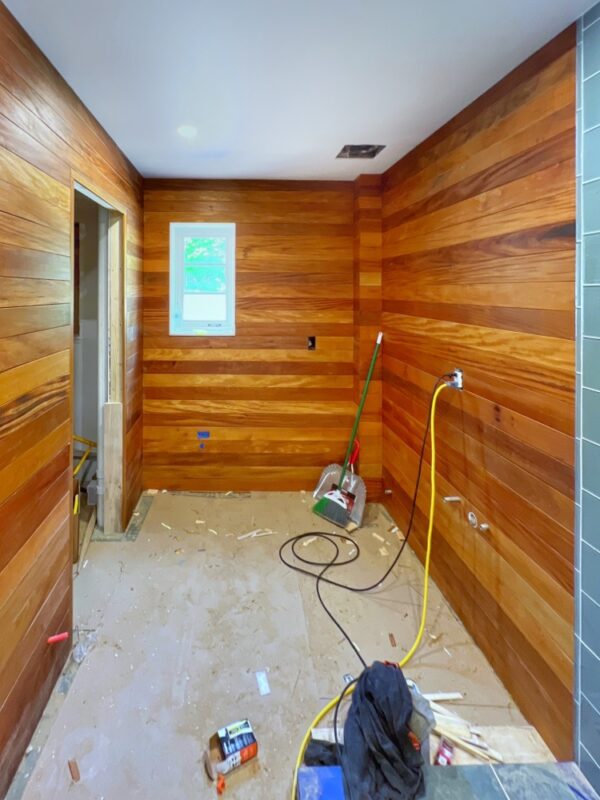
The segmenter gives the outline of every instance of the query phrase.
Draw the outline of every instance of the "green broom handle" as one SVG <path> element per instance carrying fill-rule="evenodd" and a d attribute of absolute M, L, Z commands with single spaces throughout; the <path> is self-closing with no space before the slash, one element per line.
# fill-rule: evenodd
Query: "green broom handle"
<path fill-rule="evenodd" d="M 343 466 L 339 484 L 340 490 L 343 486 L 343 483 L 347 470 L 350 457 L 354 444 L 361 416 L 366 400 L 370 383 L 381 344 L 383 334 L 380 330 L 378 334 L 365 383 L 359 404 Z"/>

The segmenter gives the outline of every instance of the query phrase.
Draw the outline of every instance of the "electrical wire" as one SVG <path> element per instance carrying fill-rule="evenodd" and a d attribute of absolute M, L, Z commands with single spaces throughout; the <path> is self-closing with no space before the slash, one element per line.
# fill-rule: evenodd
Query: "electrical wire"
<path fill-rule="evenodd" d="M 348 692 L 353 692 L 358 679 L 358 678 L 348 682 L 340 694 L 334 710 L 334 718 L 333 722 L 334 726 L 334 737 L 337 759 L 340 764 L 342 763 L 338 735 L 338 729 L 337 725 L 339 710 L 341 703 Z"/>
<path fill-rule="evenodd" d="M 360 554 L 358 543 L 341 534 L 310 531 L 288 539 L 279 549 L 279 556 L 282 562 L 291 569 L 315 578 L 317 594 L 321 605 L 346 639 L 365 668 L 367 664 L 349 635 L 324 603 L 320 591 L 320 584 L 323 582 L 358 593 L 374 590 L 384 582 L 398 562 L 403 552 L 411 532 L 415 514 L 425 452 L 428 435 L 431 429 L 430 494 L 429 517 L 424 575 L 423 603 L 419 628 L 413 644 L 407 653 L 399 663 L 400 667 L 406 666 L 418 648 L 422 639 L 425 627 L 428 601 L 429 573 L 433 527 L 435 498 L 435 465 L 436 457 L 435 434 L 435 411 L 439 394 L 449 385 L 445 379 L 454 377 L 447 372 L 436 381 L 430 400 L 426 425 L 421 447 L 409 521 L 404 539 L 397 554 L 383 576 L 379 580 L 367 587 L 354 587 L 325 577 L 325 573 L 334 566 L 344 566 L 356 560 Z M 340 704 L 343 698 L 354 691 L 356 680 L 346 685 L 341 693 L 330 701 L 317 715 L 305 733 L 295 765 L 293 778 L 291 800 L 296 800 L 298 770 L 301 765 L 312 731 L 330 711 L 334 709 L 334 733 L 337 749 L 337 718 Z M 297 544 L 307 537 L 315 537 L 330 542 L 335 550 L 333 558 L 329 562 L 315 561 L 300 555 L 296 548 Z M 356 549 L 356 553 L 351 557 L 338 562 L 340 551 L 335 539 L 350 541 Z M 295 557 L 303 563 L 312 566 L 322 567 L 321 572 L 315 573 L 287 560 L 284 555 L 287 548 L 291 549 Z"/>
<path fill-rule="evenodd" d="M 360 550 L 355 541 L 348 536 L 331 532 L 311 531 L 293 537 L 286 541 L 279 550 L 279 556 L 282 562 L 291 568 L 314 577 L 317 596 L 320 603 L 325 612 L 347 641 L 364 668 L 368 666 L 359 650 L 345 629 L 326 605 L 321 593 L 321 583 L 325 581 L 331 583 L 328 579 L 324 577 L 328 569 L 353 563 L 360 556 Z M 328 561 L 316 561 L 301 555 L 296 548 L 303 540 L 310 541 L 318 538 L 334 547 L 334 553 L 332 559 Z M 321 571 L 317 574 L 298 567 L 285 559 L 283 552 L 287 545 L 297 559 L 307 565 L 322 567 Z M 340 548 L 336 540 L 343 541 L 355 548 L 354 554 L 343 560 L 338 560 L 340 555 Z M 343 587 L 353 591 L 352 587 Z"/>

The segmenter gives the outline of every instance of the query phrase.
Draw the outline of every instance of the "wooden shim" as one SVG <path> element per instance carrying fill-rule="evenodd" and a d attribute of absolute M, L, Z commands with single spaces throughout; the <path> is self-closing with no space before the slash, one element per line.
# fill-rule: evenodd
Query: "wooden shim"
<path fill-rule="evenodd" d="M 459 692 L 435 692 L 431 693 L 425 693 L 424 696 L 428 701 L 439 702 L 446 702 L 463 700 L 464 698 L 463 694 Z"/>
<path fill-rule="evenodd" d="M 109 533 L 118 533 L 122 532 L 121 514 L 123 489 L 123 411 L 122 404 L 118 402 L 104 404 L 103 412 L 104 422 L 104 532 Z"/>
<path fill-rule="evenodd" d="M 93 508 L 85 530 L 78 562 L 77 573 L 78 575 L 81 568 L 81 566 L 85 561 L 87 552 L 96 524 L 96 508 Z"/>

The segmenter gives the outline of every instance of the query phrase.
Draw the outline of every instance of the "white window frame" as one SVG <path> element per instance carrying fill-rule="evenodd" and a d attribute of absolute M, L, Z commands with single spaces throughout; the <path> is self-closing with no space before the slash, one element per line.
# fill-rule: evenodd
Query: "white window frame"
<path fill-rule="evenodd" d="M 173 336 L 235 336 L 235 292 L 235 247 L 236 227 L 235 223 L 186 223 L 170 222 L 169 289 L 169 333 Z M 225 270 L 226 278 L 226 317 L 224 321 L 200 319 L 183 320 L 184 274 L 184 257 L 183 239 L 188 236 L 204 238 L 215 237 L 224 237 L 227 241 L 227 250 Z"/>

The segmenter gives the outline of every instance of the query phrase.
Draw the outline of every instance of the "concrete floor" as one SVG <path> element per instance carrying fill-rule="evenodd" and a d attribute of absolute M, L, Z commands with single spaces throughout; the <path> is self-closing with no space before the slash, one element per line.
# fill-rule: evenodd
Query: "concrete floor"
<path fill-rule="evenodd" d="M 84 641 L 88 630 L 97 631 L 98 641 L 77 670 L 67 694 L 46 721 L 46 742 L 30 765 L 26 783 L 21 770 L 18 796 L 25 800 L 80 799 L 200 800 L 217 796 L 201 762 L 208 737 L 221 725 L 249 717 L 259 740 L 260 758 L 229 777 L 226 796 L 234 800 L 287 797 L 298 746 L 307 726 L 320 707 L 343 687 L 343 674 L 360 672 L 357 658 L 319 607 L 312 581 L 282 566 L 276 552 L 286 536 L 309 530 L 332 530 L 310 512 L 311 495 L 299 493 L 216 496 L 156 493 L 136 540 L 91 541 L 86 564 L 75 581 L 75 619 Z M 466 695 L 459 714 L 477 725 L 526 725 L 512 700 L 435 585 L 431 586 L 427 631 L 424 643 L 405 672 L 425 691 L 461 691 Z M 350 632 L 368 663 L 375 659 L 399 660 L 413 641 L 420 615 L 423 570 L 409 547 L 393 575 L 378 592 L 359 596 L 330 587 L 323 588 L 324 598 Z M 386 513 L 374 505 L 367 512 L 367 525 L 354 535 L 361 546 L 361 561 L 335 571 L 337 578 L 364 585 L 381 574 L 397 548 Z M 271 694 L 260 696 L 255 672 L 267 670 Z M 238 536 L 257 528 L 271 529 L 275 535 L 239 540 Z M 82 778 L 73 784 L 66 762 L 76 759 Z M 317 541 L 302 549 L 328 558 L 325 544 Z M 383 546 L 391 555 L 379 554 Z"/>

